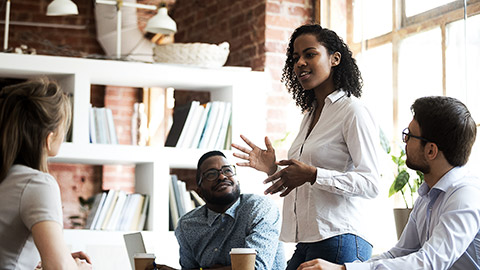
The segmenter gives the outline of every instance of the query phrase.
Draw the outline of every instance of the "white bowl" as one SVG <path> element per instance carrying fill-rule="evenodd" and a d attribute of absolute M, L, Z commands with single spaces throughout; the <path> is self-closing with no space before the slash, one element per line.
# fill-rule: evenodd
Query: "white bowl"
<path fill-rule="evenodd" d="M 203 43 L 177 43 L 156 45 L 154 48 L 154 61 L 160 63 L 169 63 L 189 65 L 204 67 L 220 67 L 224 65 L 228 57 L 229 51 L 229 42 L 224 42 L 218 45 Z"/>

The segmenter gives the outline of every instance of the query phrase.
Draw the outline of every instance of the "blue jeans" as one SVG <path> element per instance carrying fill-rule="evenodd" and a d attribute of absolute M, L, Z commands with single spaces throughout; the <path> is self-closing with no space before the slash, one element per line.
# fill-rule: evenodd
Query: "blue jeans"
<path fill-rule="evenodd" d="M 292 257 L 288 262 L 286 270 L 296 270 L 301 263 L 314 259 L 320 258 L 333 263 L 342 264 L 348 262 L 352 262 L 356 260 L 364 261 L 369 259 L 371 257 L 372 247 L 369 243 L 360 237 L 352 234 L 343 234 L 317 242 L 311 243 L 299 243 L 296 245 L 296 249 Z"/>

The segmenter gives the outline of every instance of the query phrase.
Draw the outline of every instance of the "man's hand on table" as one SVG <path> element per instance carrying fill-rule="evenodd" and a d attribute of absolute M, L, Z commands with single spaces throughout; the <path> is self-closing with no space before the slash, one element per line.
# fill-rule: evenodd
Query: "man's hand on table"
<path fill-rule="evenodd" d="M 340 265 L 332 263 L 329 262 L 321 259 L 315 259 L 301 264 L 297 269 L 298 270 L 346 270 L 346 268 L 344 265 Z"/>

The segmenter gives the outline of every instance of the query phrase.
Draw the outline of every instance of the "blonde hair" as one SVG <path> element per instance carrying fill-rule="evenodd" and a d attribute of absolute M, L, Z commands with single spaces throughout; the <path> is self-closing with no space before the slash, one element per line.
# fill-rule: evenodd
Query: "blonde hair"
<path fill-rule="evenodd" d="M 62 124 L 65 128 L 65 132 L 69 128 L 71 117 L 71 111 L 70 104 L 67 94 L 62 91 L 57 83 L 47 78 L 41 78 L 5 87 L 0 92 L 0 183 L 3 181 L 11 167 L 15 164 L 21 164 L 44 172 L 48 172 L 47 163 L 48 156 L 46 148 L 47 136 L 52 132 L 56 132 Z"/>

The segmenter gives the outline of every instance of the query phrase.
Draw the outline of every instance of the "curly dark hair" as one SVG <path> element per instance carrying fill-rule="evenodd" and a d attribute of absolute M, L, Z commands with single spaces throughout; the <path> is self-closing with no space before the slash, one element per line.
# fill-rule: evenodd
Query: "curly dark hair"
<path fill-rule="evenodd" d="M 313 34 L 317 39 L 327 50 L 330 55 L 336 52 L 341 53 L 341 60 L 339 65 L 332 67 L 333 71 L 333 79 L 336 90 L 342 88 L 348 96 L 353 95 L 360 98 L 363 84 L 362 77 L 352 53 L 342 39 L 333 31 L 322 27 L 318 24 L 308 24 L 298 27 L 293 33 L 289 42 L 286 54 L 287 58 L 283 70 L 281 82 L 284 82 L 289 93 L 291 93 L 297 105 L 301 108 L 303 112 L 312 110 L 315 96 L 313 91 L 305 91 L 301 85 L 294 71 L 294 62 L 293 58 L 294 42 L 297 37 L 306 34 Z"/>

